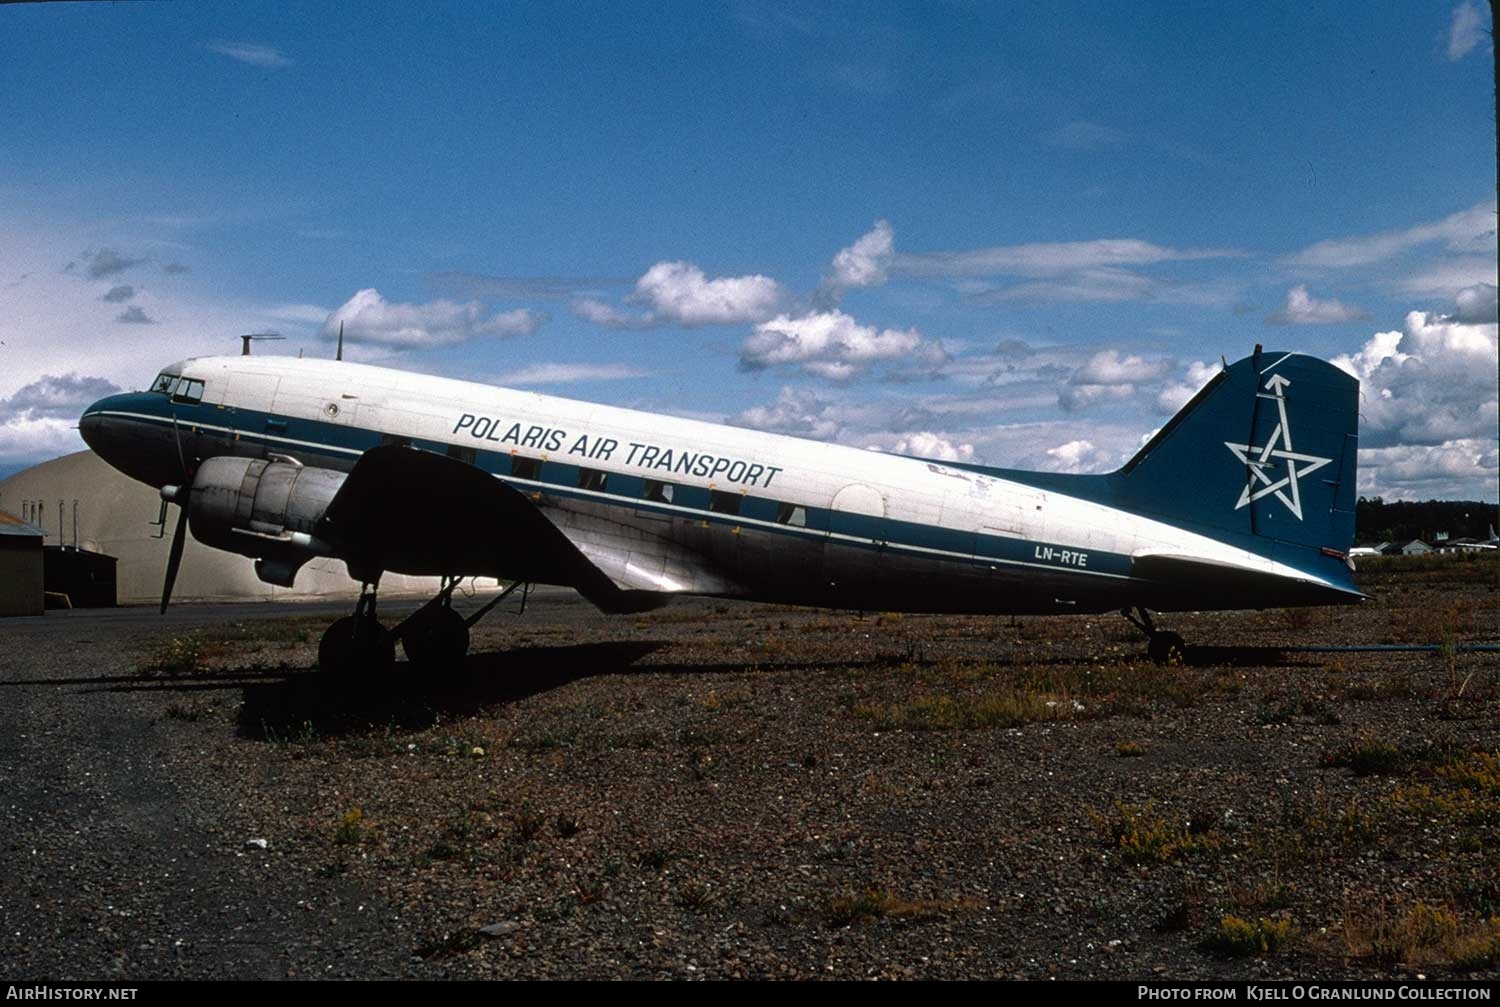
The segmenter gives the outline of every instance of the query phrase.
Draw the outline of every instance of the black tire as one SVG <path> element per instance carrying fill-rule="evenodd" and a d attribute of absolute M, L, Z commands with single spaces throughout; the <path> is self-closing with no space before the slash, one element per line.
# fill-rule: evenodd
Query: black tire
<path fill-rule="evenodd" d="M 1186 646 L 1182 637 L 1174 632 L 1159 632 L 1152 635 L 1148 645 L 1148 654 L 1151 660 L 1158 665 L 1183 664 L 1186 657 Z"/>
<path fill-rule="evenodd" d="M 336 620 L 324 633 L 319 646 L 318 667 L 321 672 L 336 676 L 371 675 L 384 678 L 392 671 L 395 659 L 394 640 L 387 629 L 374 620 L 357 620 L 351 616 Z"/>
<path fill-rule="evenodd" d="M 451 673 L 459 668 L 468 650 L 470 641 L 468 626 L 462 616 L 450 608 L 436 607 L 425 611 L 413 619 L 402 633 L 402 646 L 410 663 L 423 669 Z"/>

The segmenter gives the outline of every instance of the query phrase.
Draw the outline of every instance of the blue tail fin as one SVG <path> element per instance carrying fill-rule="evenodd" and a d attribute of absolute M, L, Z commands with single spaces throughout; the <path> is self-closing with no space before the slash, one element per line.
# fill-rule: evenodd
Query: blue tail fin
<path fill-rule="evenodd" d="M 1350 550 L 1354 536 L 1358 403 L 1358 381 L 1335 366 L 1299 353 L 1267 352 L 1258 350 L 1218 374 L 1121 469 L 1108 477 L 1118 505 L 1291 561 L 1304 569 L 1327 568 Z"/>

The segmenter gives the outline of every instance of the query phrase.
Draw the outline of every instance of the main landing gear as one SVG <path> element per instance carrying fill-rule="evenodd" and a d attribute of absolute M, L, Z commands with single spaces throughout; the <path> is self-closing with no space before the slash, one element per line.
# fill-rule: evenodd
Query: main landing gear
<path fill-rule="evenodd" d="M 440 593 L 389 631 L 375 616 L 379 576 L 362 583 L 360 597 L 353 615 L 336 620 L 325 632 L 319 646 L 318 669 L 331 674 L 388 675 L 394 668 L 396 643 L 399 639 L 410 664 L 428 671 L 451 673 L 459 668 L 470 646 L 469 629 L 524 583 L 516 581 L 467 619 L 452 608 L 452 594 L 460 582 L 460 577 L 443 577 Z"/>
<path fill-rule="evenodd" d="M 1186 645 L 1182 637 L 1175 632 L 1159 630 L 1155 627 L 1148 612 L 1143 607 L 1137 606 L 1134 611 L 1139 613 L 1139 618 L 1132 614 L 1132 609 L 1126 608 L 1121 610 L 1121 615 L 1148 636 L 1148 655 L 1153 662 L 1160 665 L 1171 664 L 1181 664 L 1186 658 Z"/>

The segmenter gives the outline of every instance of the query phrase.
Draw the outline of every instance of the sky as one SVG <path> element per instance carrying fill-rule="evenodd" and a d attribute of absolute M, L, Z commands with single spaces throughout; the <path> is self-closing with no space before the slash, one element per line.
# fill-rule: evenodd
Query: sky
<path fill-rule="evenodd" d="M 163 365 L 188 356 L 238 352 L 240 333 L 280 333 L 256 351 L 329 356 L 342 322 L 351 359 L 908 454 L 1057 471 L 1113 470 L 1217 369 L 1260 345 L 1332 359 L 1362 380 L 1360 493 L 1388 498 L 1497 498 L 1496 143 L 1492 14 L 1473 0 L 1395 4 L 777 3 L 709 1 L 687 4 L 54 4 L 0 5 L 0 470 L 78 450 L 77 415 L 103 393 L 146 386 Z"/>

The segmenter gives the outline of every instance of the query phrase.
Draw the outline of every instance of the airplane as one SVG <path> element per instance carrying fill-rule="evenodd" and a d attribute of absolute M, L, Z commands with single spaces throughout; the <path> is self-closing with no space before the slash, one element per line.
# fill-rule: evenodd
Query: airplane
<path fill-rule="evenodd" d="M 1352 580 L 1358 391 L 1356 378 L 1313 356 L 1257 348 L 1252 355 L 1222 369 L 1116 472 L 1090 475 L 1032 472 L 892 454 L 344 361 L 244 355 L 187 359 L 164 368 L 147 391 L 111 395 L 91 405 L 79 420 L 82 437 L 110 465 L 160 490 L 163 527 L 169 502 L 179 509 L 161 600 L 166 611 L 188 530 L 205 545 L 250 557 L 261 580 L 286 587 L 313 557 L 337 557 L 361 586 L 354 613 L 330 625 L 319 644 L 319 668 L 336 673 L 392 670 L 398 639 L 413 666 L 452 667 L 467 653 L 472 622 L 452 609 L 452 591 L 465 576 L 572 587 L 605 613 L 641 612 L 687 594 L 854 610 L 988 615 L 1120 612 L 1146 635 L 1153 661 L 1182 659 L 1183 637 L 1155 625 L 1149 613 L 1346 604 L 1364 599 Z M 378 582 L 386 571 L 441 577 L 438 594 L 390 630 L 377 617 Z"/>

